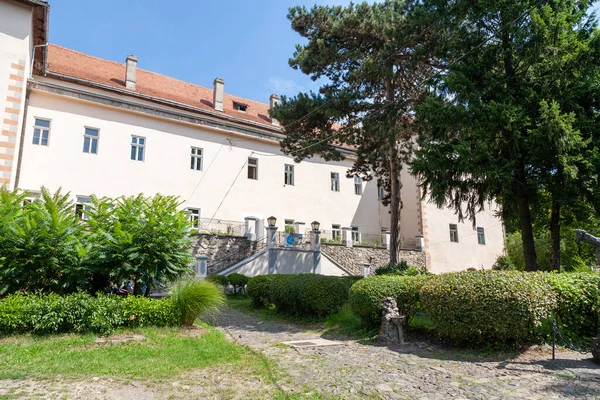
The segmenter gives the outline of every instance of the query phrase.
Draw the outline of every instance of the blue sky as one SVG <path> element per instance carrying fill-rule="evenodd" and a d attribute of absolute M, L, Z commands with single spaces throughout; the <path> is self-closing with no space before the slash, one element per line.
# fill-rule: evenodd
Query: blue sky
<path fill-rule="evenodd" d="M 211 88 L 212 82 L 218 76 L 224 79 L 226 92 L 239 96 L 268 103 L 270 93 L 294 95 L 299 91 L 314 89 L 318 87 L 307 76 L 289 67 L 288 60 L 293 54 L 295 45 L 303 39 L 291 29 L 287 16 L 288 8 L 295 5 L 332 4 L 347 4 L 350 0 L 255 0 L 247 1 L 170 0 L 111 0 L 93 1 L 71 0 L 50 0 L 51 9 L 50 22 L 50 42 L 95 56 L 124 63 L 127 54 L 134 54 L 139 58 L 138 67 Z"/>
<path fill-rule="evenodd" d="M 288 60 L 292 55 L 296 44 L 303 39 L 291 29 L 287 16 L 288 8 L 297 5 L 311 6 L 315 4 L 331 5 L 338 4 L 348 4 L 351 0 L 223 0 L 219 1 L 199 0 L 106 0 L 97 1 L 66 0 L 50 0 L 51 7 L 50 26 L 50 42 L 113 61 L 124 62 L 127 54 L 135 54 L 139 60 L 139 67 L 211 88 L 214 78 L 219 77 L 225 79 L 225 91 L 231 94 L 267 103 L 271 93 L 294 95 L 300 91 L 315 90 L 318 86 L 302 73 L 289 67 Z"/>

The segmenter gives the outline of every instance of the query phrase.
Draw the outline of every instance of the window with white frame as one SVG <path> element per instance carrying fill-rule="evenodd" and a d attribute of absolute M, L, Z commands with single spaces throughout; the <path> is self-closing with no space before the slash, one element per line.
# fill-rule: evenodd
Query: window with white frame
<path fill-rule="evenodd" d="M 91 208 L 91 198 L 86 196 L 77 196 L 76 200 L 75 211 L 76 214 L 80 220 L 89 220 L 90 216 L 89 212 Z"/>
<path fill-rule="evenodd" d="M 186 210 L 191 226 L 195 229 L 199 229 L 200 210 L 196 208 L 187 208 Z"/>
<path fill-rule="evenodd" d="M 341 225 L 337 224 L 333 224 L 332 227 L 332 240 L 335 241 L 340 241 L 341 239 Z"/>
<path fill-rule="evenodd" d="M 284 175 L 284 184 L 287 185 L 294 185 L 294 166 L 289 164 L 285 164 Z"/>
<path fill-rule="evenodd" d="M 93 154 L 97 154 L 98 149 L 99 131 L 98 129 L 94 128 L 85 127 L 83 145 L 83 152 Z"/>
<path fill-rule="evenodd" d="M 35 118 L 35 121 L 33 135 L 33 139 L 32 144 L 37 145 L 48 146 L 49 141 L 50 127 L 51 121 L 45 119 Z"/>
<path fill-rule="evenodd" d="M 477 234 L 478 244 L 483 245 L 485 245 L 485 232 L 483 227 L 477 227 Z"/>
<path fill-rule="evenodd" d="M 354 189 L 355 195 L 362 195 L 363 189 L 363 183 L 362 178 L 358 177 L 354 177 Z"/>
<path fill-rule="evenodd" d="M 332 172 L 330 175 L 331 183 L 331 191 L 338 192 L 340 191 L 340 184 L 339 177 L 339 173 Z"/>
<path fill-rule="evenodd" d="M 249 157 L 248 160 L 248 179 L 257 180 L 258 178 L 258 159 Z"/>
<path fill-rule="evenodd" d="M 459 242 L 458 233 L 458 229 L 456 224 L 449 224 L 450 237 L 450 241 L 453 242 L 457 243 Z"/>
<path fill-rule="evenodd" d="M 355 243 L 359 243 L 360 241 L 360 232 L 358 227 L 352 227 L 351 229 L 351 233 L 352 241 Z"/>
<path fill-rule="evenodd" d="M 138 161 L 144 161 L 146 138 L 138 136 L 132 136 L 131 147 L 131 160 Z"/>
<path fill-rule="evenodd" d="M 191 162 L 190 167 L 191 169 L 201 171 L 203 167 L 203 149 L 194 147 L 191 147 Z"/>

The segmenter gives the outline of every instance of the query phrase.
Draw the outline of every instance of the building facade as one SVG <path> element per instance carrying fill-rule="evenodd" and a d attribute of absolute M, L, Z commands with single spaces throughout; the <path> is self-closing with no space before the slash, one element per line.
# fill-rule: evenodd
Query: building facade
<path fill-rule="evenodd" d="M 46 2 L 31 0 L 0 0 L 0 102 L 4 114 L 0 148 L 0 184 L 28 191 L 33 197 L 43 185 L 52 191 L 59 189 L 70 192 L 74 201 L 84 207 L 91 196 L 151 195 L 157 193 L 178 196 L 198 230 L 212 230 L 263 237 L 267 216 L 277 216 L 279 228 L 301 233 L 310 229 L 310 221 L 319 220 L 326 239 L 339 242 L 345 234 L 356 242 L 384 242 L 389 225 L 389 213 L 379 200 L 381 194 L 375 181 L 366 182 L 345 175 L 355 159 L 351 148 L 341 148 L 347 158 L 340 162 L 328 162 L 316 156 L 298 164 L 280 151 L 279 144 L 285 133 L 277 121 L 270 118 L 268 111 L 279 99 L 273 94 L 266 104 L 227 94 L 224 80 L 216 78 L 209 89 L 138 68 L 137 57 L 129 55 L 123 63 L 105 60 L 47 43 L 49 8 Z M 422 246 L 427 254 L 428 268 L 433 272 L 490 267 L 503 250 L 503 224 L 489 212 L 481 213 L 475 231 L 470 223 L 461 224 L 450 210 L 440 209 L 422 199 L 417 182 L 405 169 L 402 174 L 403 190 L 402 236 L 406 247 Z"/>

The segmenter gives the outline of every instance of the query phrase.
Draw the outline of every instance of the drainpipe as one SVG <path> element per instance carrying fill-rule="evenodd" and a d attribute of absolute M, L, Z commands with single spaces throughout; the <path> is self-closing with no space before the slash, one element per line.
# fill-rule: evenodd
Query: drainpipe
<path fill-rule="evenodd" d="M 31 90 L 28 83 L 25 86 L 26 90 L 26 94 L 25 98 L 23 115 L 22 126 L 19 143 L 19 150 L 17 160 L 16 172 L 15 176 L 14 189 L 16 189 L 19 187 L 19 183 L 21 170 L 23 151 L 24 145 L 24 141 L 26 129 L 26 123 L 28 110 L 28 106 L 30 95 Z"/>
<path fill-rule="evenodd" d="M 46 44 L 36 45 L 34 45 L 32 49 L 32 52 L 30 66 L 30 71 L 29 78 L 31 79 L 33 76 L 33 68 L 35 56 L 35 52 L 37 48 L 46 47 L 48 46 L 48 42 L 44 43 Z M 45 73 L 45 65 L 43 65 L 43 69 Z"/>

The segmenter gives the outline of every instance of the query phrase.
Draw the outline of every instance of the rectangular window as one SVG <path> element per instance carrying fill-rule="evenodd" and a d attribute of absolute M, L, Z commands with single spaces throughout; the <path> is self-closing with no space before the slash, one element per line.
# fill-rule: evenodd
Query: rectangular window
<path fill-rule="evenodd" d="M 248 158 L 248 179 L 258 180 L 258 159 L 254 158 Z"/>
<path fill-rule="evenodd" d="M 352 241 L 355 243 L 359 243 L 360 241 L 360 235 L 359 228 L 357 227 L 352 227 L 351 229 L 351 233 Z"/>
<path fill-rule="evenodd" d="M 36 145 L 48 146 L 49 141 L 50 125 L 50 120 L 46 120 L 37 118 L 35 118 L 35 122 L 33 136 L 33 144 Z"/>
<path fill-rule="evenodd" d="M 337 224 L 338 225 L 334 224 L 333 226 L 332 224 L 332 240 L 335 241 L 340 241 L 341 239 L 341 225 Z"/>
<path fill-rule="evenodd" d="M 83 152 L 93 154 L 97 154 L 98 147 L 99 133 L 99 129 L 85 127 L 83 146 Z"/>
<path fill-rule="evenodd" d="M 485 245 L 485 235 L 484 228 L 482 227 L 477 227 L 477 234 L 478 244 L 483 245 Z"/>
<path fill-rule="evenodd" d="M 145 137 L 133 136 L 132 135 L 131 148 L 131 160 L 138 161 L 144 161 L 145 143 Z"/>
<path fill-rule="evenodd" d="M 186 211 L 188 215 L 191 226 L 195 229 L 199 229 L 199 223 L 200 211 L 199 209 L 191 208 L 187 208 Z"/>
<path fill-rule="evenodd" d="M 362 195 L 363 185 L 362 179 L 359 177 L 354 177 L 354 189 L 355 195 Z"/>
<path fill-rule="evenodd" d="M 385 190 L 383 185 L 379 183 L 378 184 L 378 198 L 381 199 L 385 198 Z"/>
<path fill-rule="evenodd" d="M 76 202 L 75 209 L 76 214 L 80 220 L 88 220 L 90 217 L 89 213 L 91 205 L 91 200 L 89 197 L 85 196 L 77 196 Z"/>
<path fill-rule="evenodd" d="M 191 162 L 190 167 L 191 169 L 201 171 L 203 166 L 203 151 L 201 148 L 191 147 Z"/>
<path fill-rule="evenodd" d="M 331 191 L 339 192 L 340 190 L 339 173 L 334 173 L 333 171 L 330 175 L 331 181 Z"/>
<path fill-rule="evenodd" d="M 289 164 L 285 164 L 284 177 L 284 184 L 287 185 L 294 185 L 294 166 Z"/>
<path fill-rule="evenodd" d="M 456 224 L 451 224 L 449 225 L 450 233 L 450 241 L 453 242 L 457 243 L 459 242 L 458 233 L 458 229 Z"/>
<path fill-rule="evenodd" d="M 284 232 L 289 233 L 295 233 L 294 220 L 292 219 L 285 219 L 285 225 Z"/>

